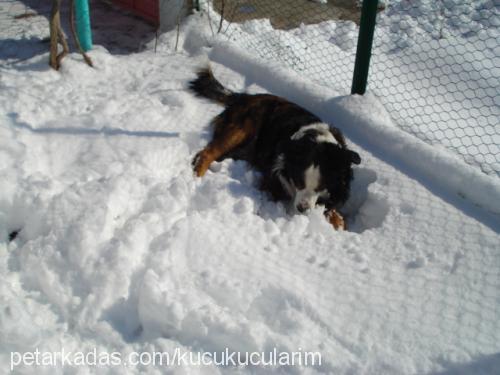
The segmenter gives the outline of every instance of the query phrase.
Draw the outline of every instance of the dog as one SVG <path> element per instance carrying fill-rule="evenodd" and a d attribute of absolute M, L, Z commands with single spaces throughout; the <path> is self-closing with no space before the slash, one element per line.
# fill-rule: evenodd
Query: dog
<path fill-rule="evenodd" d="M 225 109 L 212 120 L 213 136 L 208 145 L 196 154 L 192 161 L 194 172 L 198 177 L 203 177 L 212 162 L 229 158 L 246 161 L 262 173 L 260 189 L 268 192 L 275 201 L 291 201 L 295 210 L 302 213 L 318 205 L 325 206 L 325 216 L 335 229 L 345 229 L 345 222 L 338 210 L 348 199 L 353 175 L 353 165 L 359 165 L 361 161 L 359 154 L 347 148 L 345 139 L 340 130 L 323 122 L 315 115 L 294 103 L 275 95 L 236 93 L 225 88 L 214 76 L 210 68 L 199 70 L 197 78 L 189 83 L 189 88 L 196 96 L 206 98 L 223 105 Z"/>

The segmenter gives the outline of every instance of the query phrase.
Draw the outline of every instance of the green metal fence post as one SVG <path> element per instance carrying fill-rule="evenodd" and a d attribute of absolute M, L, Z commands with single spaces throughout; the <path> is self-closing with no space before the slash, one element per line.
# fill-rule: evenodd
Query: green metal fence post
<path fill-rule="evenodd" d="M 362 9 L 356 55 L 352 86 L 351 94 L 358 94 L 363 95 L 366 90 L 371 53 L 376 19 L 378 0 L 363 0 Z"/>

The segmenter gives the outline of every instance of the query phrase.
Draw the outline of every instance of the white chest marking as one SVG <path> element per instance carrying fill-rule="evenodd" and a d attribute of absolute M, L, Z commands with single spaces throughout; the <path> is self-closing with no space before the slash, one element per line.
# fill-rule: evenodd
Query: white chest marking
<path fill-rule="evenodd" d="M 297 191 L 294 198 L 294 206 L 296 207 L 301 206 L 309 209 L 314 207 L 320 195 L 320 193 L 316 191 L 320 183 L 321 177 L 320 170 L 319 166 L 312 165 L 306 169 L 304 173 L 304 181 L 305 185 L 304 189 L 298 190 Z"/>
<path fill-rule="evenodd" d="M 331 133 L 328 125 L 324 123 L 314 123 L 300 128 L 297 132 L 292 135 L 291 140 L 297 140 L 301 138 L 305 135 L 307 131 L 311 130 L 315 130 L 317 132 L 316 141 L 319 142 L 324 142 L 337 144 L 336 140 Z"/>

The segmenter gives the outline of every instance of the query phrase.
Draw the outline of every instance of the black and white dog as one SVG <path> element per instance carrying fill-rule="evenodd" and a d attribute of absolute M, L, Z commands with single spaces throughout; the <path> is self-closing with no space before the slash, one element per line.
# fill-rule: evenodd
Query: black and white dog
<path fill-rule="evenodd" d="M 234 93 L 223 87 L 214 77 L 209 68 L 199 71 L 197 78 L 189 83 L 189 87 L 196 95 L 210 99 L 224 105 L 225 110 L 212 120 L 214 133 L 211 142 L 194 157 L 192 165 L 197 176 L 203 176 L 213 161 L 219 161 L 226 158 L 240 159 L 248 162 L 262 173 L 261 189 L 269 192 L 275 200 L 291 200 L 297 211 L 303 212 L 317 205 L 325 205 L 325 215 L 335 228 L 344 229 L 344 220 L 337 211 L 349 197 L 350 186 L 353 176 L 352 165 L 361 163 L 360 155 L 348 149 L 344 138 L 340 130 L 321 121 L 318 117 L 297 105 L 277 96 L 266 94 L 256 94 Z"/>

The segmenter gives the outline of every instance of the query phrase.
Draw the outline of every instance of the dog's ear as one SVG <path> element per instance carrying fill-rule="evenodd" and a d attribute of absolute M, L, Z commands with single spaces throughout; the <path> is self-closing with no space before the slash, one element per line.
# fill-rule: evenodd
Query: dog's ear
<path fill-rule="evenodd" d="M 361 163 L 361 159 L 358 153 L 354 152 L 355 151 L 348 150 L 348 152 L 350 159 L 353 164 L 359 165 Z"/>
<path fill-rule="evenodd" d="M 342 148 L 346 149 L 347 147 L 345 139 L 343 135 L 339 129 L 331 125 L 329 126 L 329 130 L 332 135 L 337 142 Z"/>

